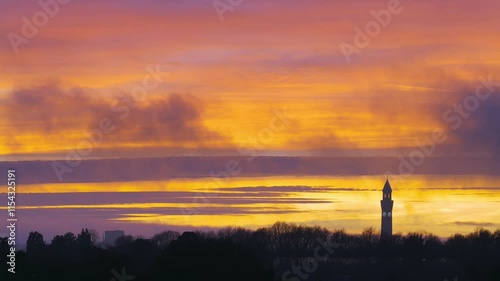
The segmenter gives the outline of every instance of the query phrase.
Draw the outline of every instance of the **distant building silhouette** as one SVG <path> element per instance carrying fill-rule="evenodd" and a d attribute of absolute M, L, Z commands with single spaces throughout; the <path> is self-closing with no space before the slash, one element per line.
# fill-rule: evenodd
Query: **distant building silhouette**
<path fill-rule="evenodd" d="M 387 179 L 383 188 L 383 198 L 381 201 L 382 216 L 381 225 L 381 240 L 390 240 L 392 237 L 392 213 L 394 200 L 393 202 L 392 197 L 392 189 L 388 179 Z"/>
<path fill-rule="evenodd" d="M 112 231 L 105 231 L 103 240 L 105 245 L 109 245 L 110 246 L 114 245 L 115 241 L 119 238 L 124 236 L 124 231 L 119 230 L 116 230 Z"/>

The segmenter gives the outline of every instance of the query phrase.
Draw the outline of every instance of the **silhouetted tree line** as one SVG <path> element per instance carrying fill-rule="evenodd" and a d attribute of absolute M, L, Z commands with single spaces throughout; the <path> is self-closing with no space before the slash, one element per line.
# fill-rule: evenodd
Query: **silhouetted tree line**
<path fill-rule="evenodd" d="M 46 243 L 42 235 L 35 231 L 29 234 L 26 251 L 16 251 L 16 275 L 8 274 L 6 264 L 7 238 L 0 238 L 2 273 L 6 278 L 0 280 L 76 280 L 94 281 L 189 280 L 294 280 L 398 280 L 403 281 L 486 280 L 500 280 L 500 229 L 494 232 L 483 229 L 479 229 L 467 235 L 456 234 L 444 240 L 428 232 L 416 232 L 394 235 L 392 241 L 381 241 L 379 233 L 372 228 L 367 228 L 360 234 L 349 234 L 342 230 L 331 231 L 320 227 L 311 227 L 279 222 L 271 226 L 253 231 L 241 228 L 226 228 L 215 232 L 183 232 L 166 231 L 149 238 L 126 236 L 119 238 L 113 246 L 104 246 L 97 243 L 97 232 L 84 229 L 77 235 L 70 233 L 55 236 L 50 243 Z"/>

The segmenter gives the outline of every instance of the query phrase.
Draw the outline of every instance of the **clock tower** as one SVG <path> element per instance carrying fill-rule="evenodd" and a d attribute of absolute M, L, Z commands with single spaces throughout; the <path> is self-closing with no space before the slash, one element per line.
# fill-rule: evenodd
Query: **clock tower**
<path fill-rule="evenodd" d="M 382 191 L 383 193 L 383 198 L 381 201 L 382 216 L 381 229 L 381 240 L 390 240 L 392 237 L 392 214 L 393 206 L 392 193 L 392 189 L 390 185 L 389 180 L 387 179 L 384 186 Z"/>

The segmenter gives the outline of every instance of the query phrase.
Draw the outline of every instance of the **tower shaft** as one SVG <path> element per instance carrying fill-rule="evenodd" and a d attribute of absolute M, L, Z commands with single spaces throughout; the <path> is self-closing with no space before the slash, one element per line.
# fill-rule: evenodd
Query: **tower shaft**
<path fill-rule="evenodd" d="M 381 201 L 381 208 L 382 214 L 381 221 L 381 240 L 387 240 L 392 238 L 392 213 L 394 201 L 392 199 L 392 189 L 388 180 L 387 180 L 384 186 L 383 191 L 383 197 Z"/>

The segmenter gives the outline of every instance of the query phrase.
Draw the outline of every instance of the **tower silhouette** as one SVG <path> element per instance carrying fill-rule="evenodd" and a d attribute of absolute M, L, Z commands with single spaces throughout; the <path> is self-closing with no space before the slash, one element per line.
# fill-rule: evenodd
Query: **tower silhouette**
<path fill-rule="evenodd" d="M 393 206 L 392 193 L 392 189 L 388 179 L 388 177 L 382 190 L 383 194 L 383 198 L 381 201 L 382 216 L 381 225 L 381 240 L 390 240 L 392 237 L 392 212 Z"/>

